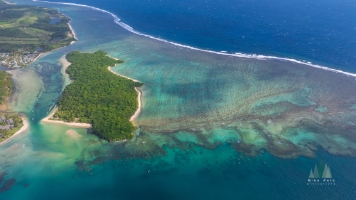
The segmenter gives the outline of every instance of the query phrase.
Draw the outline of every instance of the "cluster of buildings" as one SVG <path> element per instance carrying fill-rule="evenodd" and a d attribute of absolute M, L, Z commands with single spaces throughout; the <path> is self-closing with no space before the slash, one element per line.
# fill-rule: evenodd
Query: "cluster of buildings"
<path fill-rule="evenodd" d="M 36 59 L 36 57 L 40 54 L 38 53 L 21 52 L 17 52 L 15 53 L 0 53 L 0 65 L 9 68 L 19 68 L 27 66 Z"/>
<path fill-rule="evenodd" d="M 3 138 L 4 137 L 3 133 L 1 133 L 2 130 L 11 130 L 14 126 L 14 120 L 11 118 L 7 119 L 6 116 L 1 116 L 0 118 L 0 138 Z"/>

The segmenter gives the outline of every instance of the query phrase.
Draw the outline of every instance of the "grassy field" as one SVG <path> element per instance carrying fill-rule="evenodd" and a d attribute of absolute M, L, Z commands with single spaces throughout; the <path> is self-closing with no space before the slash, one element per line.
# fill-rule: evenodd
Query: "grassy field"
<path fill-rule="evenodd" d="M 37 38 L 16 38 L 4 37 L 0 37 L 0 43 L 17 44 L 40 44 L 45 41 L 43 40 L 41 40 Z"/>
<path fill-rule="evenodd" d="M 43 51 L 48 51 L 60 47 L 68 45 L 75 39 L 69 35 L 70 31 L 68 24 L 70 19 L 56 10 L 52 9 L 22 5 L 9 5 L 0 0 L 0 53 L 10 53 L 16 51 L 20 48 L 27 51 L 34 52 L 40 48 Z M 57 23 L 51 23 L 54 19 Z"/>

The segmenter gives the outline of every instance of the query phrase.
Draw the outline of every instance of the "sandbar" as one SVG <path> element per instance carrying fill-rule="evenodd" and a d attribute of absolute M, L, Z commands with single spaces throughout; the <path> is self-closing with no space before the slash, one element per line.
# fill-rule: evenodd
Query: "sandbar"
<path fill-rule="evenodd" d="M 30 62 L 33 63 L 44 53 L 40 53 L 35 59 Z"/>

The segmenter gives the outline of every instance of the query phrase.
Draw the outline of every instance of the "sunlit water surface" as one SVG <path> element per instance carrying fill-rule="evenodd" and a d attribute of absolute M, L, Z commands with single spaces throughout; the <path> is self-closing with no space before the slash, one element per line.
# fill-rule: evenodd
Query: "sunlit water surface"
<path fill-rule="evenodd" d="M 0 146 L 0 172 L 8 172 L 0 184 L 10 180 L 17 180 L 11 189 L 0 194 L 1 199 L 72 199 L 85 198 L 118 199 L 207 199 L 270 198 L 277 199 L 318 198 L 351 199 L 355 197 L 356 176 L 354 172 L 356 141 L 356 79 L 352 77 L 291 62 L 230 57 L 186 49 L 132 34 L 114 23 L 110 15 L 84 8 L 23 1 L 29 4 L 54 7 L 70 17 L 79 41 L 69 46 L 44 55 L 28 68 L 12 72 L 17 91 L 11 98 L 10 106 L 15 111 L 25 113 L 30 121 L 30 130 Z M 123 59 L 125 63 L 115 67 L 115 71 L 143 82 L 143 109 L 136 123 L 140 128 L 135 131 L 135 140 L 128 142 L 108 143 L 82 129 L 53 124 L 45 124 L 39 121 L 48 114 L 55 104 L 66 82 L 61 70 L 60 57 L 73 50 L 89 52 L 104 50 L 112 57 Z M 307 186 L 310 169 L 321 160 L 328 164 L 336 181 L 336 186 Z"/>

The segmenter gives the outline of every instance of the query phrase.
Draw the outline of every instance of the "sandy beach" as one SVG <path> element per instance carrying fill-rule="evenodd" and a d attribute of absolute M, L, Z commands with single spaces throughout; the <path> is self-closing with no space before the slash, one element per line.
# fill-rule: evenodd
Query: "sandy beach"
<path fill-rule="evenodd" d="M 134 114 L 130 119 L 131 123 L 132 122 L 137 119 L 141 111 L 142 105 L 142 101 L 141 97 L 142 93 L 136 86 L 135 89 L 137 91 L 138 95 L 138 108 L 135 112 Z"/>
<path fill-rule="evenodd" d="M 20 130 L 19 130 L 10 137 L 4 141 L 0 143 L 0 145 L 2 145 L 8 142 L 13 138 L 21 134 L 22 133 L 26 132 L 29 128 L 29 124 L 27 118 L 23 117 L 21 117 L 22 121 L 23 121 L 23 125 Z"/>
<path fill-rule="evenodd" d="M 140 82 L 140 81 L 130 78 L 126 76 L 121 75 L 113 71 L 109 65 L 108 70 L 116 75 L 126 78 L 135 82 Z"/>
<path fill-rule="evenodd" d="M 41 122 L 48 123 L 52 123 L 68 125 L 68 126 L 80 128 L 90 128 L 92 127 L 91 124 L 84 123 L 68 122 L 61 121 L 57 120 L 53 120 L 49 119 L 52 118 L 55 113 L 58 109 L 56 106 L 47 117 L 41 120 Z"/>
<path fill-rule="evenodd" d="M 78 40 L 76 36 L 76 34 L 73 28 L 70 24 L 69 22 L 68 25 L 74 38 L 74 39 Z M 74 40 L 71 44 L 75 42 Z"/>
<path fill-rule="evenodd" d="M 41 53 L 30 63 L 34 63 L 43 53 Z"/>
<path fill-rule="evenodd" d="M 61 72 L 64 78 L 64 82 L 62 90 L 64 90 L 65 87 L 71 83 L 71 81 L 68 73 L 66 73 L 66 69 L 72 64 L 66 59 L 65 55 L 60 58 L 60 63 L 61 61 L 62 67 Z"/>
<path fill-rule="evenodd" d="M 41 122 L 48 123 L 52 123 L 63 124 L 74 127 L 83 128 L 90 128 L 92 127 L 91 124 L 84 123 L 68 122 L 61 121 L 57 120 L 53 120 L 51 119 L 55 113 L 58 109 L 58 107 L 55 107 L 47 117 L 41 120 Z M 137 99 L 138 103 L 138 107 L 133 116 L 131 116 L 130 121 L 132 121 L 136 120 L 139 115 L 141 111 L 142 105 L 142 98 L 141 100 L 142 93 L 139 89 L 135 87 L 136 92 L 138 93 L 138 97 Z M 60 60 L 63 66 L 61 71 L 63 75 L 69 76 L 65 71 L 69 67 L 71 63 L 64 57 L 66 56 L 62 56 Z M 140 81 L 118 74 L 111 69 L 111 67 L 108 67 L 108 70 L 114 74 L 131 80 L 135 82 L 139 82 Z M 68 77 L 69 81 L 71 80 Z M 66 83 L 64 87 L 67 85 Z"/>
<path fill-rule="evenodd" d="M 91 124 L 83 123 L 70 122 L 66 122 L 58 120 L 53 120 L 49 119 L 52 118 L 55 113 L 58 109 L 57 105 L 50 113 L 47 117 L 41 120 L 41 122 L 48 123 L 52 123 L 68 125 L 68 126 L 82 128 L 90 128 L 92 127 Z M 61 73 L 64 75 L 65 79 L 63 87 L 63 90 L 70 82 L 69 74 L 65 73 L 66 69 L 72 64 L 64 57 L 66 56 L 62 56 L 60 59 L 60 61 L 62 65 Z"/>
<path fill-rule="evenodd" d="M 133 116 L 131 116 L 130 121 L 132 122 L 137 119 L 141 111 L 142 107 L 142 99 L 141 97 L 142 93 L 136 86 L 135 89 L 137 91 L 138 95 L 138 107 Z M 110 66 L 109 65 L 108 70 L 111 72 L 116 75 L 126 78 L 135 82 L 140 82 L 140 81 L 124 76 L 117 73 L 112 70 Z"/>
<path fill-rule="evenodd" d="M 71 64 L 66 58 L 65 55 L 60 58 L 60 62 L 61 62 L 63 66 L 61 71 L 65 74 L 70 75 L 65 72 L 66 70 Z"/>

